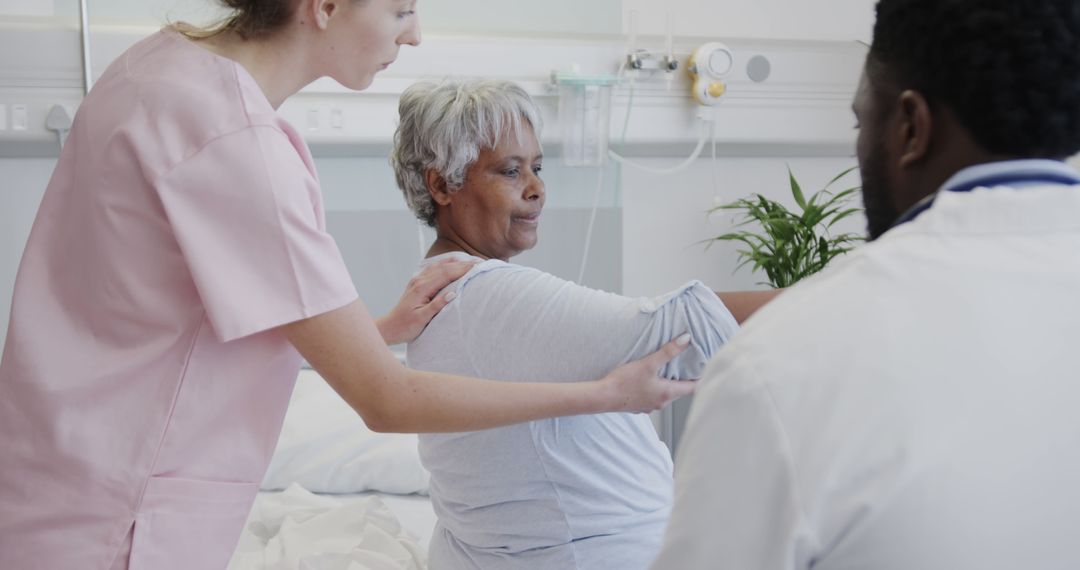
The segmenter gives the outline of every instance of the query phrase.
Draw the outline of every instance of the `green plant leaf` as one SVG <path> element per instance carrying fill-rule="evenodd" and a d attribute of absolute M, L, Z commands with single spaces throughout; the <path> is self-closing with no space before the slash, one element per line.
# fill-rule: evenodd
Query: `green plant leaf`
<path fill-rule="evenodd" d="M 859 208 L 851 208 L 840 212 L 833 216 L 831 220 L 826 227 L 830 228 L 836 223 L 846 218 L 863 211 Z"/>
<path fill-rule="evenodd" d="M 854 171 L 858 169 L 858 166 L 853 166 L 843 171 L 837 175 L 825 185 L 826 189 L 847 175 Z"/>
<path fill-rule="evenodd" d="M 846 203 L 860 188 L 856 187 L 833 193 L 828 188 L 853 170 L 849 169 L 837 176 L 823 189 L 809 196 L 805 195 L 789 166 L 788 171 L 792 194 L 800 209 L 795 212 L 759 193 L 753 193 L 744 198 L 711 208 L 708 214 L 729 210 L 733 215 L 732 226 L 734 230 L 706 240 L 709 246 L 718 241 L 732 241 L 740 244 L 735 272 L 749 265 L 753 272 L 763 271 L 772 287 L 786 287 L 825 268 L 832 259 L 846 253 L 865 240 L 862 236 L 850 233 L 831 236 L 828 230 L 838 221 L 860 212 L 861 208 L 851 207 Z"/>
<path fill-rule="evenodd" d="M 861 187 L 852 187 L 836 193 L 828 192 L 830 199 L 825 205 L 829 205 L 838 202 L 845 201 L 854 194 L 860 191 Z"/>
<path fill-rule="evenodd" d="M 788 169 L 791 191 L 796 202 L 801 208 L 805 209 L 806 205 L 806 200 L 799 184 L 795 178 L 789 166 Z"/>
<path fill-rule="evenodd" d="M 858 192 L 858 188 L 844 190 L 836 194 L 829 193 L 829 199 L 823 203 L 821 207 L 826 209 L 834 207 L 838 205 L 842 205 L 848 201 L 854 192 Z M 824 193 L 828 191 L 823 191 Z"/>
<path fill-rule="evenodd" d="M 810 205 L 804 212 L 801 222 L 802 226 L 812 231 L 812 228 L 822 221 L 827 214 L 821 206 L 814 205 Z"/>

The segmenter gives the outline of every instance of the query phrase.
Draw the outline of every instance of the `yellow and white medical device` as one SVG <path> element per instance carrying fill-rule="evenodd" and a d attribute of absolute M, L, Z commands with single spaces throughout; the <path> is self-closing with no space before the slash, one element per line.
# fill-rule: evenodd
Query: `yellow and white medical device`
<path fill-rule="evenodd" d="M 717 42 L 711 42 L 702 45 L 694 51 L 689 60 L 688 71 L 693 79 L 692 92 L 695 99 L 701 104 L 707 106 L 717 106 L 727 91 L 727 84 L 721 79 L 729 74 L 734 67 L 734 57 L 730 49 L 724 44 Z"/>

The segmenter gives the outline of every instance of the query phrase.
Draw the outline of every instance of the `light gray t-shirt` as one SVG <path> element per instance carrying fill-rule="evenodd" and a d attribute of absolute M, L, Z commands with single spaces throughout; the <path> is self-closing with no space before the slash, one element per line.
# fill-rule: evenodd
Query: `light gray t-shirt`
<path fill-rule="evenodd" d="M 658 552 L 672 499 L 672 467 L 669 450 L 659 440 L 647 414 L 612 413 L 543 420 L 479 432 L 420 435 L 420 454 L 431 475 L 431 495 L 439 521 L 429 550 L 433 570 L 464 568 L 644 569 Z M 636 299 L 590 289 L 531 268 L 488 259 L 449 287 L 460 296 L 433 320 L 421 336 L 408 346 L 407 361 L 412 368 L 508 381 L 575 381 L 602 377 L 618 365 L 645 356 L 684 332 L 692 335 L 691 347 L 661 371 L 667 378 L 686 379 L 699 377 L 706 362 L 739 327 L 714 292 L 696 281 L 655 299 Z M 462 254 L 447 254 L 424 261 L 428 264 L 446 256 L 469 257 Z"/>

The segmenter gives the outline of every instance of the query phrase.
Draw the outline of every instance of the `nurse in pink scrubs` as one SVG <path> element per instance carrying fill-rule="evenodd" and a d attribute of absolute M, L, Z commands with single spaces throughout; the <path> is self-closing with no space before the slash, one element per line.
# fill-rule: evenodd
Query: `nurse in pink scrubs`
<path fill-rule="evenodd" d="M 500 383 L 406 370 L 385 345 L 411 340 L 446 302 L 437 292 L 468 267 L 449 263 L 413 280 L 397 308 L 384 318 L 373 319 L 358 298 L 334 241 L 326 232 L 318 180 L 302 137 L 274 111 L 286 98 L 319 77 L 328 76 L 353 89 L 363 89 L 396 58 L 400 46 L 420 43 L 414 0 L 228 0 L 236 15 L 213 34 L 168 28 L 138 43 L 112 64 L 83 103 L 40 208 L 19 270 L 7 342 L 0 363 L 0 569 L 110 570 L 222 569 L 229 559 L 272 453 L 301 358 L 306 358 L 376 431 L 467 431 L 558 415 L 656 409 L 692 388 L 656 378 L 658 367 L 681 350 L 676 345 L 592 382 L 539 384 Z"/>

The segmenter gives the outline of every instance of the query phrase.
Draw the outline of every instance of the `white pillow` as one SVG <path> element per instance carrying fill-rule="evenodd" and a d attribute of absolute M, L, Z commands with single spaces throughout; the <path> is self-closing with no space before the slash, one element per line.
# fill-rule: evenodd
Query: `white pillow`
<path fill-rule="evenodd" d="M 428 493 L 429 475 L 421 464 L 417 447 L 418 440 L 415 434 L 382 434 L 371 431 L 352 408 L 313 370 L 303 369 L 300 373 L 285 419 L 281 435 L 262 486 L 262 490 L 281 490 L 296 482 L 312 492 L 331 493 L 353 493 L 371 491 L 397 494 Z"/>

